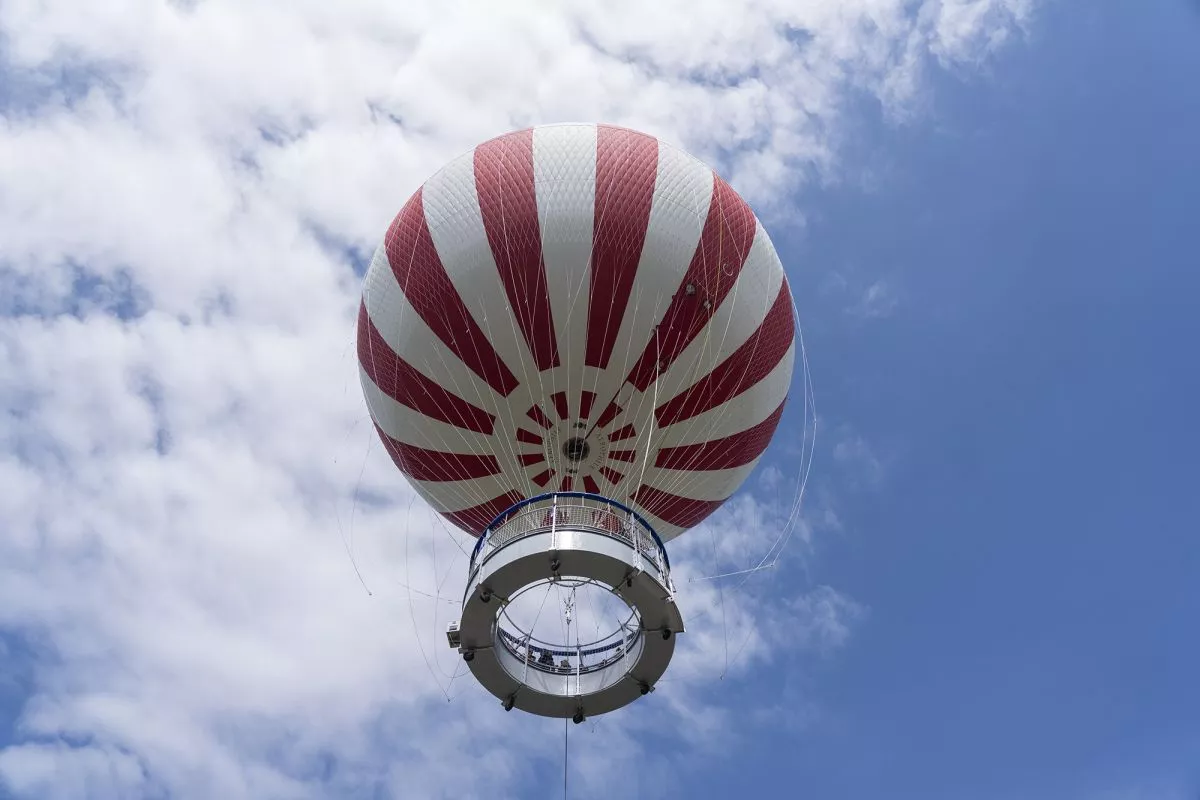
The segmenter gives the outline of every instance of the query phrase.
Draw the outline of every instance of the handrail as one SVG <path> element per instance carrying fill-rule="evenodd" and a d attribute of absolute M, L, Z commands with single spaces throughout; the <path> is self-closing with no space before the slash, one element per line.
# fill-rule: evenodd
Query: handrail
<path fill-rule="evenodd" d="M 523 639 L 497 626 L 501 641 L 510 654 L 524 661 L 526 665 L 544 672 L 555 673 L 572 672 L 583 674 L 602 670 L 624 657 L 625 653 L 641 634 L 641 630 L 634 630 L 628 635 L 605 646 L 587 649 L 572 648 L 565 650 L 552 649 L 542 646 L 532 647 L 527 637 Z M 542 664 L 529 657 L 533 650 L 560 657 L 575 657 L 579 660 L 576 665 L 565 668 L 555 664 Z M 618 649 L 622 650 L 618 655 L 584 667 L 582 657 L 612 652 Z M 524 646 L 526 653 L 522 654 L 516 651 L 515 646 Z"/>
<path fill-rule="evenodd" d="M 560 645 L 554 642 L 533 637 L 533 631 L 526 631 L 509 616 L 506 608 L 500 611 L 496 621 L 496 627 L 504 636 L 514 636 L 522 642 L 536 645 L 537 649 L 550 649 L 557 655 L 569 654 L 551 649 L 557 647 L 566 647 L 583 648 L 583 654 L 599 653 L 616 646 L 611 643 L 621 638 L 632 639 L 641 625 L 641 621 L 636 611 L 631 608 L 629 617 L 612 632 L 593 640 L 586 642 L 577 641 L 576 645 Z M 506 629 L 503 620 L 521 636 L 517 636 Z"/>
<path fill-rule="evenodd" d="M 582 492 L 557 492 L 544 494 L 525 499 L 515 504 L 496 516 L 479 537 L 470 557 L 469 572 L 474 575 L 477 559 L 486 543 L 506 525 L 514 519 L 523 508 L 539 502 L 550 501 L 555 502 L 560 498 L 589 500 L 613 507 L 625 513 L 638 522 L 645 532 L 649 534 L 661 557 L 666 570 L 670 570 L 669 558 L 662 541 L 654 529 L 644 518 L 631 508 L 619 502 L 597 494 Z M 564 507 L 569 508 L 585 508 L 589 506 L 572 504 Z M 602 531 L 610 535 L 611 531 Z M 535 529 L 544 526 L 534 526 Z"/>

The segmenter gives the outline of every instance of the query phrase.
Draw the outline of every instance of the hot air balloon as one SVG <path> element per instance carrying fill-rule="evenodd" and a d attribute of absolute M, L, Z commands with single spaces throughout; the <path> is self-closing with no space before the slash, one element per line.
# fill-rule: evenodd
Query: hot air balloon
<path fill-rule="evenodd" d="M 494 138 L 444 166 L 417 190 L 394 218 L 367 271 L 358 320 L 358 353 L 362 385 L 373 423 L 391 458 L 421 497 L 453 524 L 476 537 L 459 619 L 446 634 L 477 680 L 505 706 L 576 721 L 624 706 L 651 691 L 666 670 L 683 624 L 665 543 L 701 522 L 737 490 L 758 463 L 779 422 L 790 386 L 796 350 L 792 297 L 777 251 L 750 206 L 721 178 L 700 160 L 650 135 L 601 123 L 538 126 Z M 536 636 L 515 611 L 542 587 L 566 588 L 564 638 Z M 619 607 L 609 633 L 582 638 L 580 587 L 595 587 Z"/>

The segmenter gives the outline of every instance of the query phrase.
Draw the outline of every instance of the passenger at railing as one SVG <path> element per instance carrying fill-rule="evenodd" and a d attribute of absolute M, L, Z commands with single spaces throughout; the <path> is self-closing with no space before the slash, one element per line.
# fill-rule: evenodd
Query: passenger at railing
<path fill-rule="evenodd" d="M 538 665 L 553 667 L 553 658 L 549 650 L 543 649 L 538 659 Z"/>
<path fill-rule="evenodd" d="M 562 658 L 559 664 L 560 669 L 564 671 L 571 671 L 571 665 L 568 659 Z"/>

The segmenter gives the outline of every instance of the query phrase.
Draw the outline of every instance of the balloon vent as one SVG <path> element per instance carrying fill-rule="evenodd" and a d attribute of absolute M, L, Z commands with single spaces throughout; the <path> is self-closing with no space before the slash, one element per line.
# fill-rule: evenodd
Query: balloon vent
<path fill-rule="evenodd" d="M 590 453 L 590 446 L 584 438 L 574 437 L 567 440 L 563 446 L 563 453 L 566 458 L 573 462 L 578 462 L 586 459 Z"/>

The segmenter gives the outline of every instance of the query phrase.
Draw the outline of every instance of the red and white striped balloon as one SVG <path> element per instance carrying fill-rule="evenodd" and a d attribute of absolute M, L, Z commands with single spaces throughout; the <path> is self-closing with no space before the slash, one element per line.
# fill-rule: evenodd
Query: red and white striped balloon
<path fill-rule="evenodd" d="M 779 258 L 767 234 L 745 201 L 703 162 L 653 137 L 615 126 L 574 124 L 538 127 L 499 136 L 446 165 L 417 191 L 394 219 L 369 268 L 357 326 L 361 379 L 372 418 L 391 457 L 422 497 L 461 528 L 478 536 L 496 515 L 525 498 L 557 490 L 594 492 L 633 506 L 667 540 L 700 522 L 736 491 L 762 455 L 779 421 L 791 382 L 795 353 L 792 297 Z"/>

